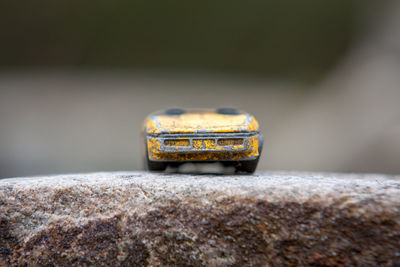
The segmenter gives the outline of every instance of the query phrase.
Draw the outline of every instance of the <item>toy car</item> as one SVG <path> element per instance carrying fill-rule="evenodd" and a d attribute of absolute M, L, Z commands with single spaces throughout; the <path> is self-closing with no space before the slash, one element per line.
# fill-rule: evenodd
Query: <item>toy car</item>
<path fill-rule="evenodd" d="M 152 171 L 162 171 L 166 169 L 168 165 L 177 167 L 181 164 L 188 162 L 198 163 L 207 162 L 220 162 L 225 166 L 234 166 L 237 172 L 253 173 L 256 169 L 262 149 L 263 141 L 263 137 L 259 132 L 259 125 L 255 118 L 251 115 L 231 108 L 223 108 L 215 110 L 187 110 L 174 108 L 150 114 L 145 120 L 143 128 L 145 169 Z"/>

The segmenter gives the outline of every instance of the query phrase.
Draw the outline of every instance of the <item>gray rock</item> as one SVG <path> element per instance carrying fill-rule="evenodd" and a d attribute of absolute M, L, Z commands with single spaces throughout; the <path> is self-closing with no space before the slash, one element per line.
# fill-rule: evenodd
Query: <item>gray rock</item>
<path fill-rule="evenodd" d="M 6 179 L 0 181 L 0 265 L 43 266 L 97 265 L 120 266 L 168 265 L 173 266 L 196 266 L 325 265 L 400 265 L 400 176 L 316 173 L 264 172 L 252 176 L 234 175 L 153 174 L 144 172 L 117 172 Z"/>

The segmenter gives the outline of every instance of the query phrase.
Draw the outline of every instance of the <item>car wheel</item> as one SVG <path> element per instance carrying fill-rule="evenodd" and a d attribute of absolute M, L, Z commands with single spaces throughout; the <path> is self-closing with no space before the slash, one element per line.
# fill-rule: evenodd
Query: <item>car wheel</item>
<path fill-rule="evenodd" d="M 254 160 L 240 161 L 237 166 L 235 166 L 236 173 L 237 172 L 245 172 L 250 174 L 255 172 L 256 169 L 258 164 L 259 158 L 258 158 Z"/>
<path fill-rule="evenodd" d="M 147 169 L 147 170 L 152 171 L 164 171 L 167 167 L 167 163 L 163 162 L 159 162 L 151 161 L 147 159 L 146 165 Z"/>
<path fill-rule="evenodd" d="M 236 172 L 245 172 L 250 174 L 254 173 L 256 169 L 262 152 L 263 146 L 263 137 L 264 136 L 260 135 L 260 144 L 258 149 L 259 155 L 257 159 L 244 161 L 239 161 L 237 165 L 235 167 Z"/>
<path fill-rule="evenodd" d="M 147 144 L 145 146 L 145 154 L 144 165 L 145 170 L 152 171 L 156 171 L 160 172 L 166 170 L 168 164 L 164 162 L 158 162 L 149 160 Z"/>

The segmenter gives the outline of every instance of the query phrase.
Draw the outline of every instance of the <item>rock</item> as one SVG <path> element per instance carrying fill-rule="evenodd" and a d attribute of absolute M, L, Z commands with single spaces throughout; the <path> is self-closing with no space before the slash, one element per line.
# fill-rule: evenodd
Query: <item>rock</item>
<path fill-rule="evenodd" d="M 59 265 L 156 266 L 162 265 L 179 266 L 198 266 L 202 265 L 219 266 L 302 265 L 400 265 L 400 176 L 315 173 L 265 172 L 250 176 L 242 175 L 225 175 L 155 174 L 144 172 L 117 172 L 6 179 L 0 181 L 0 265 L 29 266 Z"/>

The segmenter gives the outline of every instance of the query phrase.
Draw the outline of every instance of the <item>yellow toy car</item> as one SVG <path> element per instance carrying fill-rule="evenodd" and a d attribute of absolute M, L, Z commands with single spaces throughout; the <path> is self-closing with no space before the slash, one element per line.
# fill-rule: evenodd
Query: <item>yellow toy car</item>
<path fill-rule="evenodd" d="M 253 173 L 257 166 L 262 149 L 263 141 L 263 137 L 259 132 L 259 124 L 253 116 L 247 113 L 241 112 L 231 108 L 223 108 L 215 110 L 186 110 L 176 108 L 150 114 L 145 120 L 143 128 L 145 149 L 144 153 L 145 165 L 146 169 L 152 171 L 162 171 L 166 169 L 168 165 L 176 167 L 187 162 L 199 163 L 204 162 L 220 162 L 225 166 L 234 166 L 237 172 L 242 172 Z"/>

